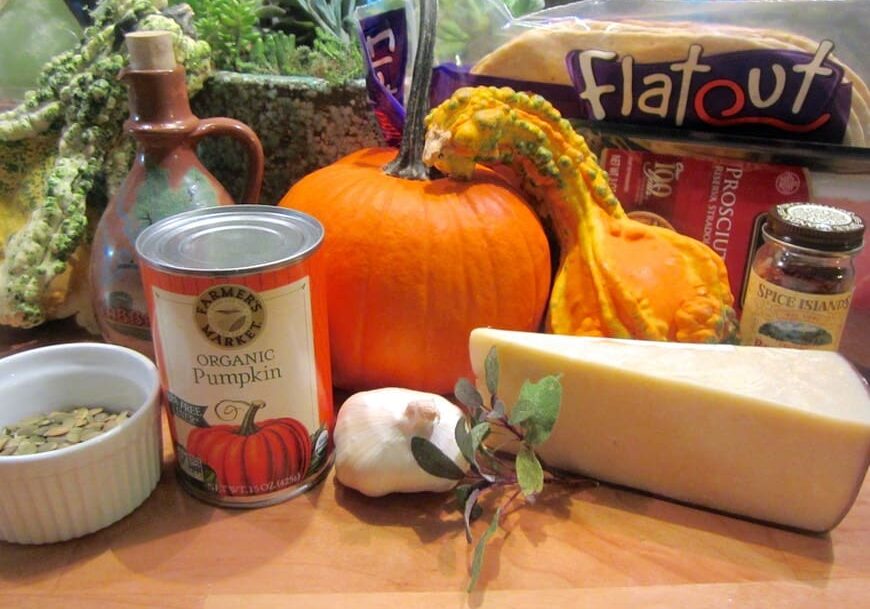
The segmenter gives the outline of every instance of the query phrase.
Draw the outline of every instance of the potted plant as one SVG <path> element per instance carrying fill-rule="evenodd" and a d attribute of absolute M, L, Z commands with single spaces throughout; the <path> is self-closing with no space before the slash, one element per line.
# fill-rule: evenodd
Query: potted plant
<path fill-rule="evenodd" d="M 261 203 L 276 203 L 291 185 L 305 175 L 357 149 L 383 143 L 369 106 L 364 80 L 364 64 L 358 40 L 356 9 L 367 0 L 182 0 L 194 10 L 193 27 L 199 37 L 211 45 L 216 72 L 193 102 L 194 111 L 202 115 L 225 115 L 248 123 L 260 136 L 267 158 Z M 492 25 L 487 13 L 480 6 L 480 0 L 441 0 L 444 27 L 439 41 L 446 49 L 461 49 L 486 36 Z M 202 145 L 201 154 L 217 176 L 239 193 L 243 176 L 238 175 L 244 152 L 229 140 L 213 140 Z M 505 0 L 503 5 L 517 17 L 544 7 L 544 0 Z"/>
<path fill-rule="evenodd" d="M 248 124 L 258 133 L 266 153 L 266 174 L 260 203 L 275 203 L 298 178 L 357 149 L 380 144 L 381 136 L 368 103 L 354 11 L 365 0 L 188 0 L 184 3 L 164 0 L 80 0 L 69 6 L 92 6 L 80 45 L 52 58 L 23 100 L 0 115 L 0 346 L 31 340 L 32 330 L 52 320 L 89 312 L 87 277 L 90 236 L 106 201 L 130 167 L 132 145 L 121 126 L 127 115 L 125 88 L 116 77 L 126 60 L 118 44 L 125 30 L 143 27 L 174 30 L 187 71 L 194 112 L 200 116 L 230 116 Z M 229 141 L 211 141 L 199 152 L 208 167 L 234 193 L 240 192 L 242 152 Z M 454 44 L 466 44 L 491 27 L 485 19 L 473 19 L 477 0 L 442 0 L 445 15 L 456 20 Z M 543 0 L 505 0 L 516 15 L 543 7 Z"/>
<path fill-rule="evenodd" d="M 358 148 L 378 143 L 380 136 L 369 110 L 363 78 L 363 61 L 355 32 L 354 11 L 361 0 L 186 0 L 193 12 L 192 27 L 200 39 L 210 43 L 215 72 L 193 101 L 194 112 L 201 116 L 223 115 L 238 119 L 252 127 L 262 141 L 267 160 L 261 203 L 276 203 L 291 184 L 306 174 Z M 244 165 L 242 152 L 232 140 L 216 139 L 202 144 L 200 154 L 211 170 L 234 192 L 240 192 L 242 177 L 237 168 Z"/>

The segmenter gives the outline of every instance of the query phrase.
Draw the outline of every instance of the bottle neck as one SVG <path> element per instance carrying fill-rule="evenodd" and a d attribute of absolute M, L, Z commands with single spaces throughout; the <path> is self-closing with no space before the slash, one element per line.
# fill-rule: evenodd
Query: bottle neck
<path fill-rule="evenodd" d="M 130 117 L 125 123 L 125 129 L 142 142 L 146 143 L 150 141 L 157 146 L 161 140 L 174 140 L 191 132 L 197 126 L 198 118 L 191 112 L 183 67 L 178 66 L 171 70 L 136 70 L 126 69 L 122 71 L 120 77 L 129 87 L 129 99 Z"/>

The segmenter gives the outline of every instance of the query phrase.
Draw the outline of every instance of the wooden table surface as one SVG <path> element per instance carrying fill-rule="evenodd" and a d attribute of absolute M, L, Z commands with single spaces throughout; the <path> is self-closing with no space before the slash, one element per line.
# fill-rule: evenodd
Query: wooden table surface
<path fill-rule="evenodd" d="M 111 527 L 77 540 L 42 547 L 0 543 L 0 605 L 20 609 L 78 608 L 246 609 L 346 607 L 353 609 L 409 607 L 496 607 L 500 608 L 599 607 L 608 609 L 762 607 L 865 609 L 870 605 L 870 483 L 866 481 L 855 505 L 840 526 L 826 536 L 808 535 L 746 521 L 607 486 L 569 490 L 558 488 L 546 490 L 537 504 L 514 511 L 490 544 L 478 592 L 465 594 L 471 550 L 466 543 L 459 514 L 451 510 L 447 495 L 421 494 L 369 499 L 336 483 L 332 474 L 312 491 L 276 506 L 251 510 L 214 508 L 187 495 L 175 480 L 171 454 L 167 448 L 162 481 L 140 508 Z M 486 524 L 478 521 L 475 533 L 479 536 Z"/>
<path fill-rule="evenodd" d="M 111 527 L 77 540 L 45 546 L 24 546 L 0 542 L 0 606 L 21 609 L 84 608 L 247 609 L 347 607 L 351 609 L 412 607 L 446 609 L 465 607 L 523 608 L 555 607 L 621 609 L 756 608 L 870 609 L 870 481 L 866 480 L 853 508 L 837 529 L 824 536 L 803 534 L 734 518 L 607 486 L 569 490 L 550 487 L 536 503 L 512 514 L 490 544 L 478 592 L 465 594 L 472 548 L 466 544 L 460 515 L 452 509 L 448 495 L 423 494 L 370 499 L 336 484 L 332 475 L 312 491 L 282 504 L 252 511 L 216 508 L 188 496 L 175 481 L 172 453 L 166 441 L 163 479 L 142 507 Z M 34 334 L 0 333 L 5 353 L 83 337 L 63 324 Z M 853 359 L 867 375 L 869 341 L 854 341 Z M 486 522 L 478 522 L 474 534 L 481 535 Z M 861 323 L 862 334 L 870 330 L 870 324 Z"/>

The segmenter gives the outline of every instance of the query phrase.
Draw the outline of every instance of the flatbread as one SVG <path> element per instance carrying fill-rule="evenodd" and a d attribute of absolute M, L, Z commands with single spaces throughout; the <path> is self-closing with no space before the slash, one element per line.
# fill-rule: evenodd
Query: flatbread
<path fill-rule="evenodd" d="M 699 24 L 691 22 L 664 22 L 666 30 L 685 30 L 691 28 L 711 28 L 723 33 L 739 38 L 748 37 L 774 43 L 779 42 L 786 47 L 774 46 L 774 48 L 785 48 L 789 50 L 797 50 L 812 54 L 818 49 L 818 42 L 804 36 L 790 32 L 765 28 L 753 28 L 729 25 L 719 25 Z M 857 127 L 861 129 L 862 142 L 868 143 L 870 127 L 870 88 L 851 68 L 848 64 L 842 62 L 832 53 L 827 57 L 843 69 L 846 82 L 850 82 L 853 88 L 852 105 L 851 111 L 856 115 Z M 639 20 L 619 21 L 620 25 L 624 23 L 632 27 L 643 28 L 661 28 L 662 24 Z"/>
<path fill-rule="evenodd" d="M 790 33 L 773 30 L 672 22 L 578 20 L 570 22 L 556 22 L 550 26 L 531 28 L 482 58 L 470 71 L 475 74 L 541 83 L 572 86 L 564 61 L 567 54 L 574 49 L 597 49 L 613 51 L 620 56 L 632 55 L 639 63 L 657 63 L 685 59 L 691 44 L 702 45 L 705 56 L 740 51 L 778 49 L 814 53 L 819 45 L 810 39 Z M 843 143 L 852 146 L 865 146 L 870 135 L 870 90 L 854 71 L 834 57 L 828 57 L 843 68 L 845 81 L 852 83 L 852 102 Z"/>

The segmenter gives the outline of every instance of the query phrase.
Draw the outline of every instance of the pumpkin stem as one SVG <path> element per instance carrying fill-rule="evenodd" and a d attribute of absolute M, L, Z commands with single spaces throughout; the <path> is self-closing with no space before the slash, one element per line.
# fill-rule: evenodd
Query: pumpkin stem
<path fill-rule="evenodd" d="M 428 101 L 434 57 L 435 33 L 438 10 L 438 0 L 420 0 L 419 36 L 402 140 L 399 152 L 395 159 L 384 167 L 384 172 L 389 176 L 415 180 L 429 180 L 429 170 L 422 160 L 426 132 L 425 117 L 429 106 Z"/>
<path fill-rule="evenodd" d="M 252 435 L 258 431 L 258 429 L 255 423 L 255 418 L 257 411 L 265 406 L 265 402 L 262 400 L 255 400 L 247 404 L 248 410 L 246 411 L 237 435 L 244 436 Z"/>

